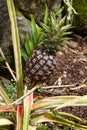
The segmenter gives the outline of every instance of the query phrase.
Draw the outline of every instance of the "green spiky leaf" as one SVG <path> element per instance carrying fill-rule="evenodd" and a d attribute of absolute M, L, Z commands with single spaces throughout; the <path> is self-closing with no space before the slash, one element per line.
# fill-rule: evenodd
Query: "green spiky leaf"
<path fill-rule="evenodd" d="M 32 31 L 32 35 L 30 38 L 27 34 L 26 37 L 25 49 L 24 48 L 23 50 L 22 53 L 25 53 L 24 49 L 25 50 L 26 50 L 26 52 L 27 54 L 22 54 L 23 56 L 26 60 L 29 59 L 29 58 L 32 54 L 34 50 L 38 45 L 38 44 L 42 44 L 44 51 L 45 49 L 47 53 L 49 49 L 49 52 L 54 52 L 54 53 L 59 50 L 60 50 L 61 47 L 64 47 L 62 46 L 68 42 L 66 41 L 70 39 L 66 37 L 68 36 L 67 35 L 71 34 L 71 32 L 67 30 L 71 29 L 71 25 L 70 24 L 66 25 L 65 26 L 66 17 L 65 15 L 62 19 L 61 17 L 61 13 L 63 10 L 63 8 L 59 9 L 56 13 L 51 11 L 49 16 L 49 13 L 47 5 L 45 5 L 45 13 L 44 20 L 43 24 L 41 21 L 40 25 L 42 26 L 38 26 L 36 23 L 33 15 L 29 15 L 31 16 L 31 23 Z M 43 44 L 46 44 L 46 42 L 50 44 L 48 46 L 48 44 L 44 46 Z M 27 57 L 28 54 L 28 58 Z"/>
<path fill-rule="evenodd" d="M 65 15 L 62 19 L 58 20 L 58 27 L 60 28 L 64 26 L 66 17 Z"/>
<path fill-rule="evenodd" d="M 60 16 L 58 15 L 61 14 L 64 9 L 64 7 L 62 7 L 55 13 L 56 16 Z"/>
<path fill-rule="evenodd" d="M 69 23 L 68 25 L 61 27 L 60 31 L 61 30 L 63 32 L 64 32 L 70 29 L 71 27 L 71 25 Z"/>
<path fill-rule="evenodd" d="M 44 20 L 44 24 L 47 25 L 48 23 L 48 18 L 49 14 L 48 7 L 45 3 L 45 13 Z"/>
<path fill-rule="evenodd" d="M 21 55 L 26 62 L 29 58 L 29 57 L 26 52 L 26 51 L 22 46 L 21 49 Z"/>
<path fill-rule="evenodd" d="M 53 12 L 50 13 L 51 26 L 51 27 L 54 26 L 55 28 L 56 23 L 56 19 L 57 21 L 55 13 Z"/>
<path fill-rule="evenodd" d="M 43 28 L 45 32 L 42 32 L 45 34 L 46 31 L 48 33 L 52 31 L 50 30 L 49 26 L 48 26 L 43 23 L 41 23 L 41 25 Z"/>

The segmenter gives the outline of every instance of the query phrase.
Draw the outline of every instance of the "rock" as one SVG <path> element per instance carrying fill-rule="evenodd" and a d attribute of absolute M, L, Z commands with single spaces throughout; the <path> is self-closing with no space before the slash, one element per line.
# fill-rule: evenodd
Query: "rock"
<path fill-rule="evenodd" d="M 83 70 L 79 70 L 80 75 L 84 75 L 84 71 Z"/>
<path fill-rule="evenodd" d="M 0 77 L 0 86 L 5 88 L 5 87 L 10 85 L 11 83 L 11 81 L 1 76 Z"/>
<path fill-rule="evenodd" d="M 13 62 L 13 54 L 12 45 L 11 30 L 11 26 L 8 13 L 6 0 L 0 0 L 0 24 L 1 22 L 0 27 L 0 45 L 6 57 L 8 62 L 10 63 L 8 64 L 12 64 Z M 29 24 L 28 20 L 25 18 L 21 16 L 17 15 L 18 26 L 19 30 L 20 40 L 21 44 L 24 44 L 25 40 L 25 35 L 26 33 L 31 34 L 31 26 Z"/>
<path fill-rule="evenodd" d="M 4 54 L 6 57 L 9 64 L 13 64 L 13 50 L 12 45 L 11 30 L 11 26 L 8 13 L 7 5 L 7 1 L 5 0 L 0 0 L 0 45 L 4 53 Z M 29 14 L 33 13 L 37 21 L 41 21 L 43 19 L 44 13 L 44 6 L 45 8 L 44 4 L 47 3 L 47 4 L 50 8 L 51 10 L 56 11 L 60 8 L 61 4 L 61 0 L 56 0 L 52 1 L 48 0 L 47 1 L 45 0 L 41 0 L 37 2 L 29 0 L 20 0 L 22 1 L 18 0 L 14 0 L 16 7 L 28 18 L 29 18 Z M 24 17 L 17 15 L 18 26 L 19 28 L 20 40 L 21 44 L 24 44 L 25 40 L 25 35 L 27 32 L 30 36 L 31 32 L 31 26 L 29 24 L 28 20 Z"/>
<path fill-rule="evenodd" d="M 78 43 L 74 41 L 69 41 L 67 45 L 71 48 L 73 49 L 77 49 L 78 45 Z"/>
<path fill-rule="evenodd" d="M 76 42 L 80 43 L 84 40 L 83 39 L 80 35 L 74 34 L 73 33 L 73 37 Z"/>
<path fill-rule="evenodd" d="M 22 10 L 20 11 L 24 14 L 25 18 L 26 16 L 29 20 L 30 18 L 29 14 L 33 14 L 35 18 L 35 19 L 37 22 L 38 23 L 42 21 L 43 21 L 44 12 L 45 4 L 47 4 L 50 11 L 51 10 L 56 11 L 60 8 L 62 0 L 37 0 L 39 1 L 35 0 L 37 1 L 33 0 L 25 0 L 27 1 L 23 0 L 14 0 L 15 2 L 16 7 L 20 10 Z"/>

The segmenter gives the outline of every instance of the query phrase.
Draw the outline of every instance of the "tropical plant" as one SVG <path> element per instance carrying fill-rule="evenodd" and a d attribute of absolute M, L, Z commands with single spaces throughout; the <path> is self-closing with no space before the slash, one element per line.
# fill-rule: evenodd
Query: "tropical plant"
<path fill-rule="evenodd" d="M 34 48 L 35 48 L 33 53 L 31 57 L 29 59 L 27 63 L 26 68 L 27 76 L 31 79 L 40 81 L 45 80 L 49 77 L 56 71 L 57 63 L 57 59 L 56 52 L 62 49 L 62 47 L 66 44 L 69 39 L 67 36 L 67 35 L 71 34 L 70 30 L 71 26 L 70 24 L 65 25 L 65 22 L 66 16 L 62 18 L 59 17 L 60 13 L 62 12 L 63 8 L 54 13 L 55 12 L 49 12 L 47 5 L 45 5 L 45 11 L 44 22 L 39 24 L 41 24 L 41 27 L 34 29 L 35 25 L 36 25 L 33 18 L 32 24 L 33 24 L 32 32 L 37 32 L 32 34 L 33 41 L 32 39 L 28 41 L 28 44 L 31 40 L 33 46 L 35 42 L 36 43 Z"/>
<path fill-rule="evenodd" d="M 20 48 L 20 44 L 18 30 L 17 26 L 15 10 L 13 0 L 7 0 L 8 9 L 11 22 L 11 26 L 13 43 L 14 52 L 15 62 L 16 76 L 15 80 L 17 88 L 17 98 L 13 103 L 12 101 L 2 87 L 0 85 L 0 94 L 2 98 L 1 100 L 0 98 L 0 104 L 2 101 L 6 103 L 5 104 L 0 106 L 0 113 L 6 113 L 2 116 L 1 114 L 0 123 L 0 129 L 3 130 L 7 130 L 11 129 L 16 130 L 35 130 L 37 129 L 37 125 L 44 122 L 54 122 L 58 124 L 59 125 L 63 125 L 71 127 L 74 127 L 80 130 L 86 130 L 87 128 L 87 122 L 73 115 L 61 112 L 58 112 L 58 109 L 63 107 L 72 106 L 87 106 L 87 96 L 82 96 L 84 97 L 78 96 L 60 96 L 48 97 L 40 99 L 38 97 L 38 99 L 34 101 L 33 96 L 33 92 L 41 86 L 37 86 L 39 85 L 33 87 L 32 89 L 28 90 L 26 84 L 24 85 L 23 81 L 22 68 L 21 55 Z M 44 128 L 42 124 L 42 127 L 39 128 L 43 129 Z"/>

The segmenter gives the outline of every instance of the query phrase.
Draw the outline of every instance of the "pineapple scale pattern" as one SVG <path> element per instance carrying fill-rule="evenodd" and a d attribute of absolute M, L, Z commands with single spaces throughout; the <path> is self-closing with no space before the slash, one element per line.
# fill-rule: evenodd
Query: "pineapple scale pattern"
<path fill-rule="evenodd" d="M 33 53 L 30 59 L 29 60 L 26 65 L 26 70 L 28 77 L 34 80 L 45 80 L 51 76 L 56 69 L 57 64 L 57 60 L 56 56 L 50 55 L 46 53 L 41 49 L 36 49 Z"/>

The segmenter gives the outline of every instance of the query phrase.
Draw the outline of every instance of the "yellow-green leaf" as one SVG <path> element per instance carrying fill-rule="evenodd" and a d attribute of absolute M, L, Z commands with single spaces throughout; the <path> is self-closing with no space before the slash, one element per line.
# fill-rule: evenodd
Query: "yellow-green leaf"
<path fill-rule="evenodd" d="M 45 3 L 45 13 L 44 20 L 44 24 L 47 25 L 48 23 L 48 18 L 49 14 L 48 7 Z"/>

